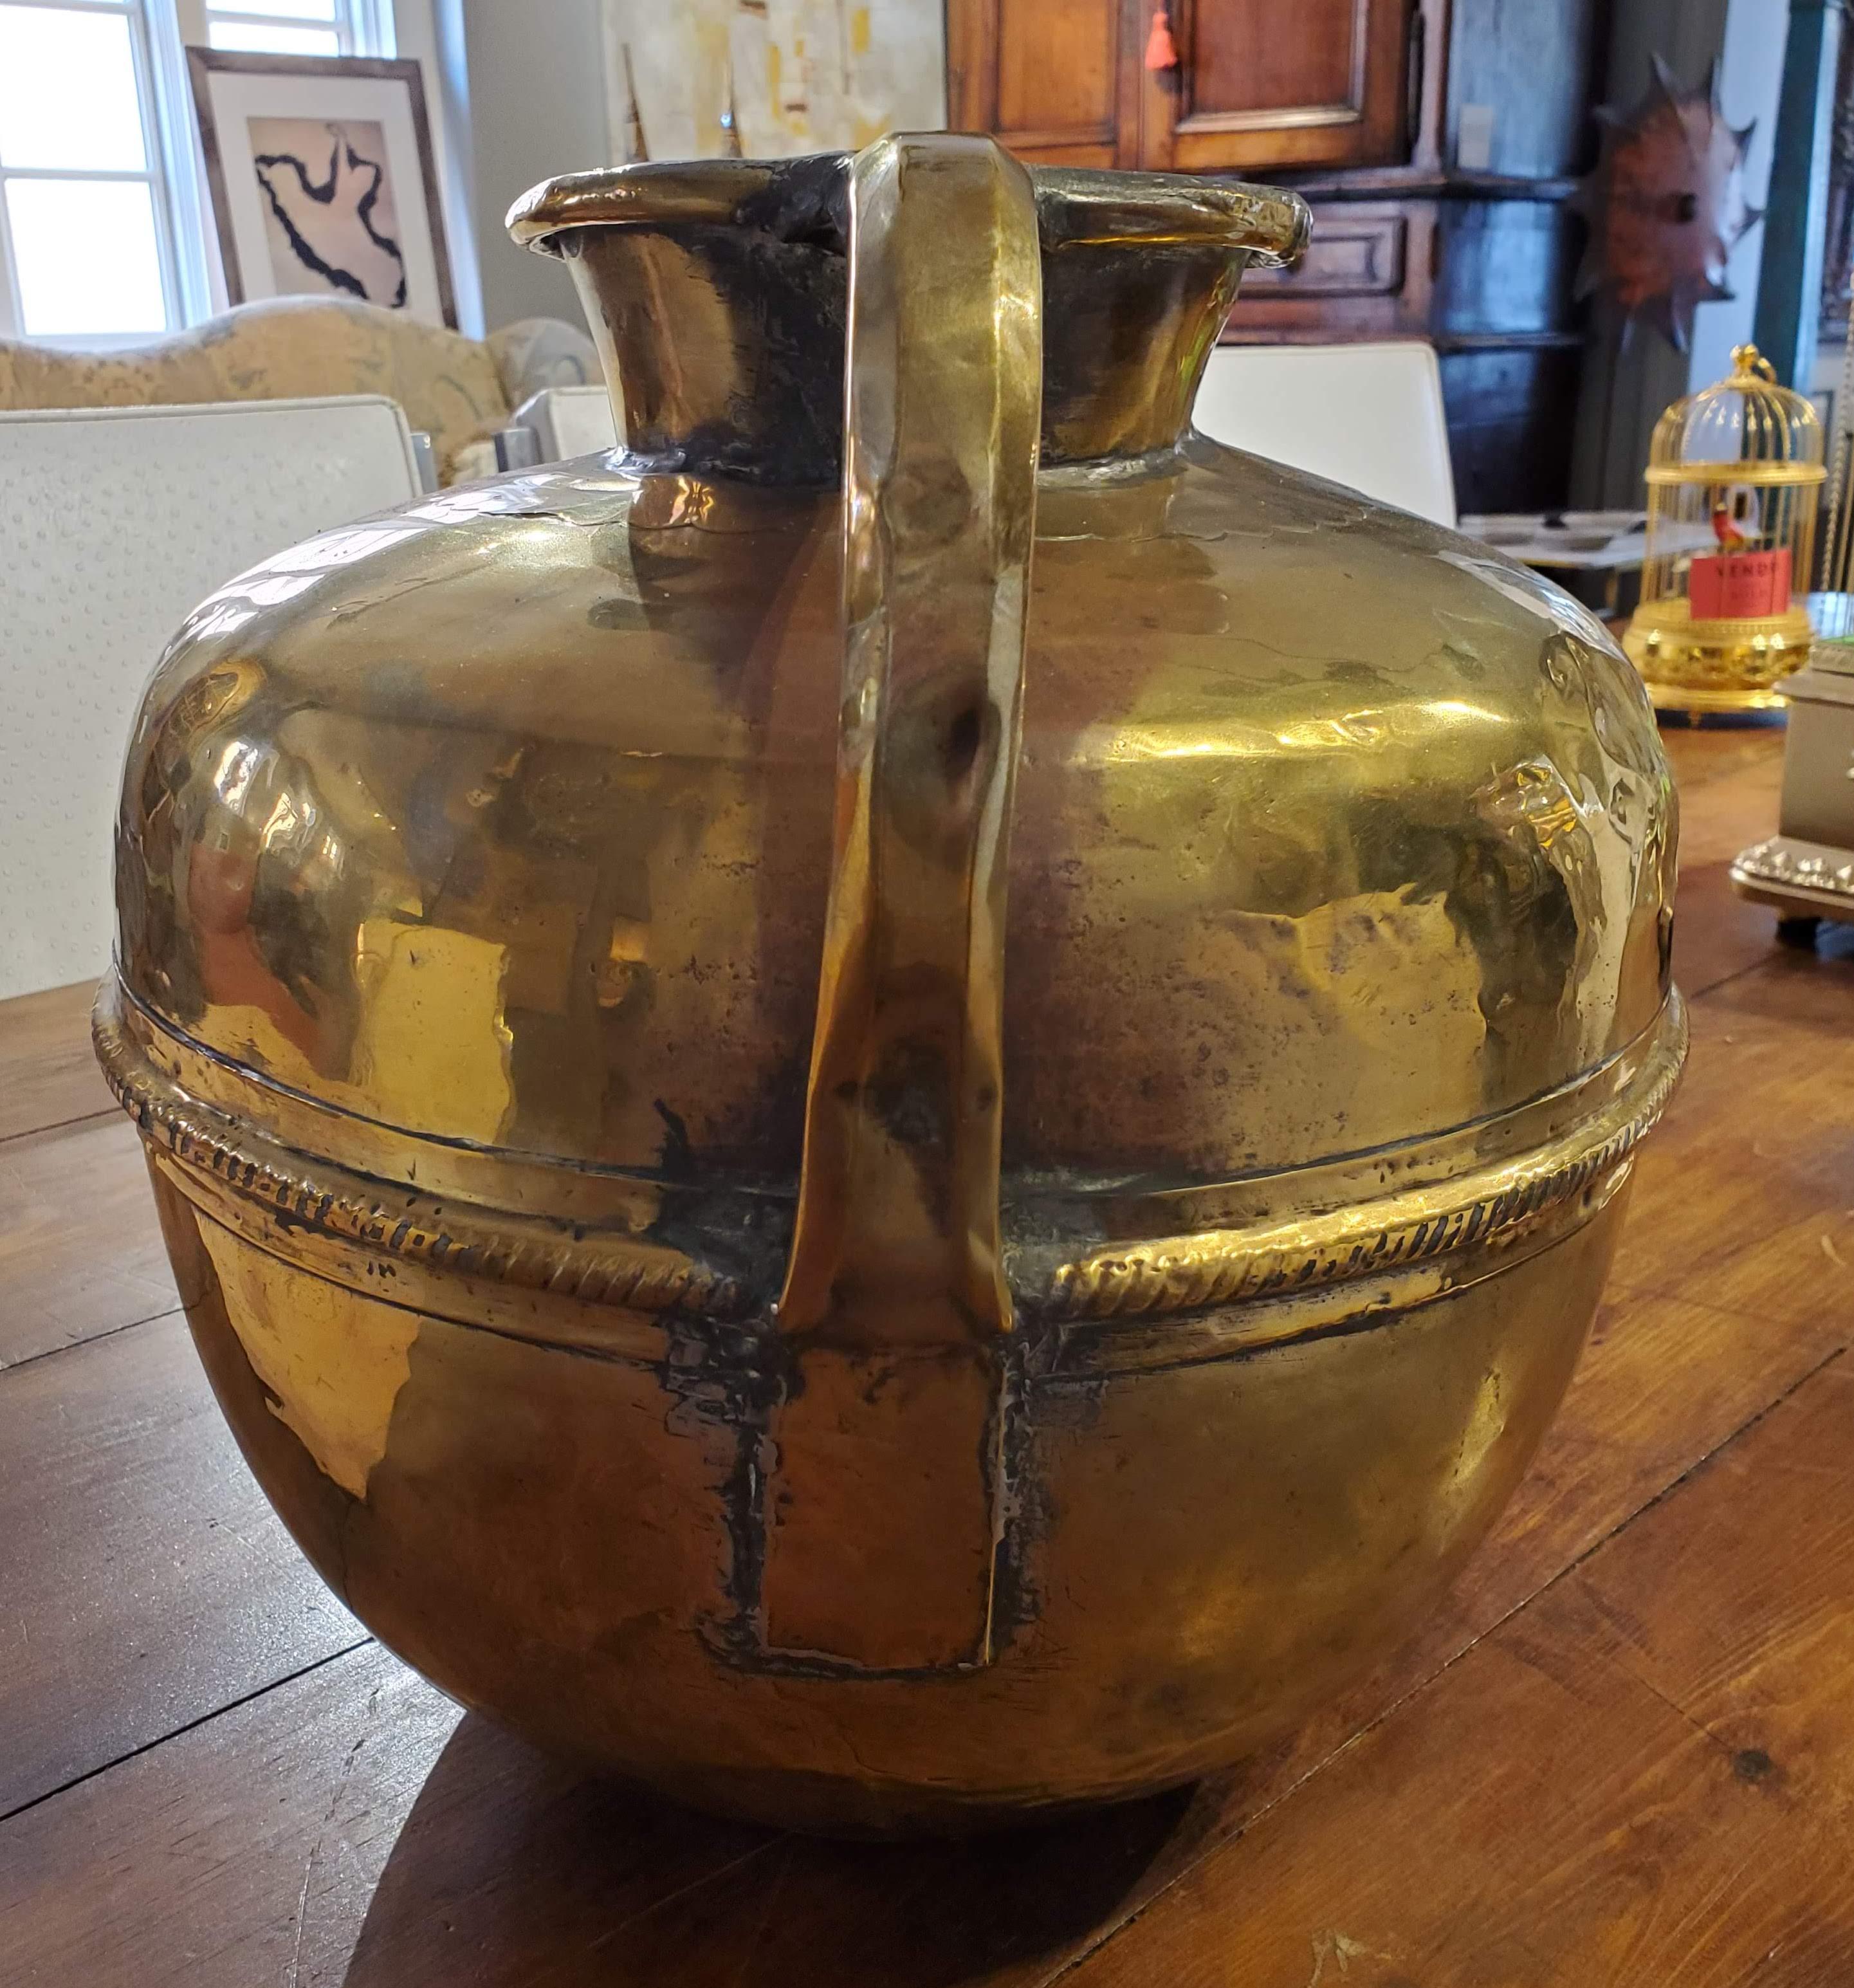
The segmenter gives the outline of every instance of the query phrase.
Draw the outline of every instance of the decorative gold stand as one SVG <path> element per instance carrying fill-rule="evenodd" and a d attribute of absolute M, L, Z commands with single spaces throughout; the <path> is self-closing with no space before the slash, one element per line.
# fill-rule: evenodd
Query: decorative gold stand
<path fill-rule="evenodd" d="M 1623 646 L 1643 677 L 1651 700 L 1658 710 L 1721 715 L 1750 713 L 1781 709 L 1786 691 L 1779 689 L 1808 660 L 1813 635 L 1808 614 L 1798 605 L 1782 617 L 1751 620 L 1694 620 L 1684 599 L 1672 598 L 1655 603 L 1655 620 L 1646 622 L 1640 614 L 1625 634 Z"/>

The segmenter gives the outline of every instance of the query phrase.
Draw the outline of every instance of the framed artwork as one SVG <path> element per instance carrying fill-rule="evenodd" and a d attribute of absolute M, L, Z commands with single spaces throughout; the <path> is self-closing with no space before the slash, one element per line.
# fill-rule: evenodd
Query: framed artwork
<path fill-rule="evenodd" d="M 415 61 L 234 52 L 197 47 L 187 49 L 190 74 L 228 297 L 231 303 L 296 295 L 353 297 L 454 329 L 457 320 L 420 67 Z"/>

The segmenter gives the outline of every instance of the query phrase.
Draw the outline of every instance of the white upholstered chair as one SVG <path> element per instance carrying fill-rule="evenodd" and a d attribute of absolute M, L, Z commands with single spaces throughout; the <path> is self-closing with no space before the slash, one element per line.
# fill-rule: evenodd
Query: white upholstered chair
<path fill-rule="evenodd" d="M 140 694 L 170 636 L 193 606 L 242 570 L 305 537 L 417 496 L 420 487 L 405 417 L 393 401 L 373 396 L 312 401 L 258 401 L 188 407 L 0 413 L 0 999 L 100 975 L 111 947 L 113 827 L 125 746 Z"/>
<path fill-rule="evenodd" d="M 607 451 L 617 445 L 620 438 L 609 395 L 603 385 L 569 384 L 549 387 L 532 395 L 512 416 L 512 424 L 529 428 L 535 434 L 535 462 L 549 462 Z"/>
<path fill-rule="evenodd" d="M 1332 345 L 1220 346 L 1212 353 L 1195 406 L 1194 424 L 1213 439 L 1326 478 L 1452 529 L 1458 519 L 1438 364 L 1432 347 L 1412 340 Z"/>

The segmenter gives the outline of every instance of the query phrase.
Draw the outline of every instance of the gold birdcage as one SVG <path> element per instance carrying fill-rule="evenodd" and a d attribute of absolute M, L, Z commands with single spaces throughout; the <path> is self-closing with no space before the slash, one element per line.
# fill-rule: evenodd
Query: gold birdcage
<path fill-rule="evenodd" d="M 1646 475 L 1649 497 L 1646 553 L 1640 603 L 1624 641 L 1658 708 L 1704 714 L 1754 712 L 1781 704 L 1776 686 L 1808 660 L 1812 632 L 1805 601 L 1811 584 L 1819 504 L 1825 475 L 1822 425 L 1808 399 L 1778 384 L 1770 364 L 1749 344 L 1734 348 L 1732 376 L 1670 406 L 1655 426 Z"/>

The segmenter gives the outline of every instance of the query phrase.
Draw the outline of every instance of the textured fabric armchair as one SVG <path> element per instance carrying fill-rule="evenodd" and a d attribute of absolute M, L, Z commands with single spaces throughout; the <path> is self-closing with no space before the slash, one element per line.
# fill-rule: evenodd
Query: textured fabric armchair
<path fill-rule="evenodd" d="M 0 340 L 0 410 L 116 407 L 379 394 L 397 401 L 413 428 L 430 433 L 441 481 L 448 484 L 494 471 L 493 434 L 508 423 L 512 410 L 543 387 L 595 382 L 600 377 L 594 346 L 583 330 L 554 319 L 523 320 L 478 341 L 357 300 L 284 298 L 244 305 L 187 330 L 141 345 L 103 351 L 76 350 L 27 341 Z"/>

